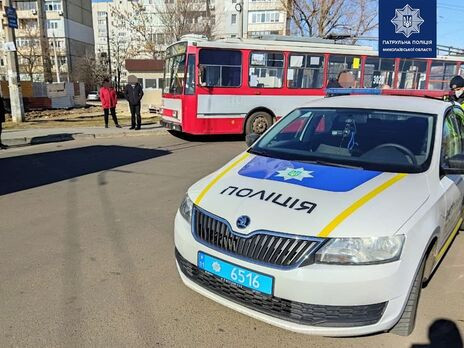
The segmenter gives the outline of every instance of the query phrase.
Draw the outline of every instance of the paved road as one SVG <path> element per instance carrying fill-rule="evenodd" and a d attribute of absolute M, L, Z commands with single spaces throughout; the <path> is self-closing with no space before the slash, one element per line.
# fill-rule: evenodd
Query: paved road
<path fill-rule="evenodd" d="M 430 325 L 439 318 L 449 318 L 464 334 L 464 237 L 459 235 L 428 288 L 422 294 L 418 324 L 412 336 L 405 338 L 387 334 L 341 339 L 299 335 L 270 326 L 223 307 L 187 289 L 181 282 L 176 271 L 173 254 L 173 216 L 188 186 L 225 162 L 244 148 L 243 141 L 189 142 L 167 135 L 151 137 L 86 140 L 13 149 L 0 153 L 0 346 L 61 347 L 86 346 L 136 347 L 140 346 L 213 347 L 408 347 L 429 342 L 427 332 Z"/>

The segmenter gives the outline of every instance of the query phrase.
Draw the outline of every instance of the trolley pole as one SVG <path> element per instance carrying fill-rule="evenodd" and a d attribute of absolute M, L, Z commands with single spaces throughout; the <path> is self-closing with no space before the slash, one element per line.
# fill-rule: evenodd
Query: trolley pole
<path fill-rule="evenodd" d="M 9 21 L 8 18 L 5 28 L 5 38 L 7 43 L 11 43 L 11 50 L 8 50 L 6 56 L 7 60 L 9 89 L 11 114 L 14 123 L 24 122 L 25 115 L 22 94 L 20 88 L 20 80 L 16 47 L 15 33 L 14 28 L 9 26 Z M 5 7 L 11 7 L 11 0 L 3 0 Z"/>

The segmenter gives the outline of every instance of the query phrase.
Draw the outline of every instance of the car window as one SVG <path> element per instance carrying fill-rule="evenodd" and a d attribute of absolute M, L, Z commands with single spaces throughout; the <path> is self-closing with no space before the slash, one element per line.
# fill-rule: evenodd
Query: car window
<path fill-rule="evenodd" d="M 455 115 L 460 111 L 456 110 L 450 110 L 446 116 L 444 120 L 442 140 L 442 161 L 445 161 L 449 158 L 455 155 L 462 153 L 463 146 L 462 125 L 460 126 L 461 123 Z"/>
<path fill-rule="evenodd" d="M 360 167 L 373 170 L 396 172 L 420 172 L 426 170 L 430 163 L 432 149 L 435 119 L 433 115 L 396 111 L 342 108 L 302 108 L 296 110 L 285 117 L 260 139 L 256 145 L 252 147 L 251 152 L 281 159 L 300 161 L 321 162 L 330 163 L 334 165 L 344 165 Z"/>

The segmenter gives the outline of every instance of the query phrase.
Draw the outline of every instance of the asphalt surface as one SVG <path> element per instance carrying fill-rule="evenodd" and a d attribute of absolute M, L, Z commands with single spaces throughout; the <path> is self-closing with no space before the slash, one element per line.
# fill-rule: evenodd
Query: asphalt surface
<path fill-rule="evenodd" d="M 422 292 L 416 329 L 410 337 L 380 334 L 354 338 L 334 338 L 300 335 L 265 324 L 226 308 L 199 295 L 185 287 L 178 276 L 173 255 L 173 217 L 188 186 L 220 166 L 245 148 L 242 140 L 225 139 L 190 142 L 168 135 L 150 137 L 82 140 L 11 149 L 0 152 L 0 347 L 129 347 L 157 346 L 194 347 L 426 347 L 429 342 L 429 328 L 440 318 L 449 320 L 448 326 L 432 326 L 431 340 L 440 332 L 455 327 L 454 335 L 464 334 L 464 234 L 459 234 L 428 287 Z M 456 346 L 438 339 L 443 344 L 432 346 L 452 348 Z"/>

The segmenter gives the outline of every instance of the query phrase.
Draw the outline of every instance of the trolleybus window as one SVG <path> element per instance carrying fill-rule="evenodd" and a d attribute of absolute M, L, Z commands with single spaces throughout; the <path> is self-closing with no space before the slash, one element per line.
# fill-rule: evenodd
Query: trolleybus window
<path fill-rule="evenodd" d="M 200 74 L 201 74 L 200 79 L 202 85 L 209 87 L 239 87 L 241 84 L 241 52 L 232 50 L 206 49 L 202 49 L 199 54 Z"/>
<path fill-rule="evenodd" d="M 254 52 L 251 54 L 249 74 L 249 83 L 250 87 L 271 88 L 281 88 L 283 84 L 283 78 L 284 56 L 282 53 L 258 52 Z"/>
<path fill-rule="evenodd" d="M 424 61 L 405 59 L 401 59 L 399 64 L 399 80 L 398 89 L 425 89 L 426 73 L 427 67 L 427 63 L 428 62 Z"/>
<path fill-rule="evenodd" d="M 186 43 L 179 43 L 169 47 L 166 51 L 166 55 L 164 77 L 165 80 L 164 93 L 177 94 L 182 94 L 184 79 L 185 56 L 187 45 Z"/>
<path fill-rule="evenodd" d="M 434 90 L 444 90 L 449 88 L 449 82 L 456 72 L 456 63 L 451 63 L 440 61 L 432 61 L 430 73 L 429 84 L 429 89 Z"/>
<path fill-rule="evenodd" d="M 190 94 L 195 94 L 195 55 L 193 54 L 189 54 L 188 56 L 187 69 L 186 83 L 185 90 L 185 94 L 191 95 Z"/>
<path fill-rule="evenodd" d="M 365 62 L 364 73 L 364 88 L 384 88 L 393 87 L 395 66 L 395 59 L 372 57 L 368 57 Z"/>
<path fill-rule="evenodd" d="M 287 71 L 287 86 L 290 88 L 322 88 L 324 75 L 324 56 L 318 55 L 291 54 L 289 60 L 289 67 Z"/>
<path fill-rule="evenodd" d="M 361 58 L 359 57 L 348 56 L 336 55 L 331 55 L 329 58 L 329 63 L 328 80 L 329 82 L 336 81 L 340 72 L 345 71 L 351 71 L 356 80 L 356 87 L 359 87 L 359 81 L 361 73 Z"/>

